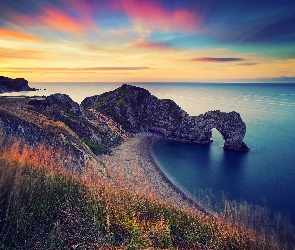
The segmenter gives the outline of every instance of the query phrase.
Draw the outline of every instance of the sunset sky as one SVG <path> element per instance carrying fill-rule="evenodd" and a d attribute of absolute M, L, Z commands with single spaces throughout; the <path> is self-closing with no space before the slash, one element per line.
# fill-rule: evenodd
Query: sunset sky
<path fill-rule="evenodd" d="M 42 81 L 125 82 L 162 81 L 219 82 L 288 81 L 295 78 L 295 0 L 174 0 L 23 0 L 0 0 L 0 75 L 11 77 L 25 77 L 29 82 Z"/>

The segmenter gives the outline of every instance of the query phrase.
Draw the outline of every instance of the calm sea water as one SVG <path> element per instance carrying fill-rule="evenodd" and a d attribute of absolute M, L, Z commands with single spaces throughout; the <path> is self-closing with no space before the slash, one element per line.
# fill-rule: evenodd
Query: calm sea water
<path fill-rule="evenodd" d="M 172 99 L 182 108 L 191 115 L 198 115 L 209 110 L 236 111 L 240 113 L 247 126 L 247 131 L 244 141 L 251 149 L 249 153 L 232 152 L 223 150 L 223 139 L 217 130 L 213 130 L 213 143 L 209 145 L 188 144 L 166 140 L 159 141 L 153 145 L 153 155 L 165 174 L 178 186 L 185 192 L 193 197 L 199 189 L 208 189 L 217 194 L 221 191 L 228 192 L 230 199 L 243 200 L 259 205 L 266 205 L 273 211 L 279 211 L 285 214 L 289 214 L 293 223 L 295 223 L 295 85 L 277 84 L 215 84 L 153 83 L 134 83 L 134 85 L 144 87 L 159 98 Z M 80 103 L 85 97 L 103 93 L 119 87 L 122 83 L 31 83 L 29 86 L 44 89 L 37 92 L 22 92 L 26 95 L 48 95 L 52 93 L 66 93 L 74 100 Z"/>
<path fill-rule="evenodd" d="M 245 200 L 250 203 L 266 206 L 273 211 L 279 211 L 283 214 L 290 216 L 293 223 L 295 223 L 295 85 L 231 85 L 188 85 L 178 88 L 174 87 L 174 93 L 177 97 L 173 98 L 173 90 L 166 96 L 177 100 L 180 105 L 192 115 L 196 115 L 207 110 L 219 109 L 223 111 L 230 111 L 234 110 L 240 113 L 247 126 L 247 132 L 244 140 L 251 149 L 249 153 L 232 152 L 223 150 L 223 139 L 217 130 L 213 130 L 213 138 L 214 142 L 210 145 L 185 144 L 168 140 L 158 141 L 153 147 L 153 154 L 165 174 L 179 187 L 193 197 L 201 189 L 211 189 L 216 195 L 223 191 L 229 194 L 230 199 L 241 201 Z"/>

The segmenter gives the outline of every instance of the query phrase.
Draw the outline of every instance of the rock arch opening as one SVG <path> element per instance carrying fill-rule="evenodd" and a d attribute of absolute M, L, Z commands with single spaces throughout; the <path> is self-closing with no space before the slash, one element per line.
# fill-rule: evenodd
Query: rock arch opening
<path fill-rule="evenodd" d="M 211 130 L 212 133 L 211 140 L 216 143 L 219 144 L 223 145 L 224 141 L 224 140 L 221 133 L 215 128 L 213 127 Z"/>
<path fill-rule="evenodd" d="M 211 136 L 206 140 L 211 140 L 212 134 L 212 129 L 216 134 L 216 129 L 220 133 L 224 141 L 224 149 L 231 149 L 239 151 L 244 151 L 246 152 L 250 150 L 243 141 L 246 131 L 246 125 L 242 120 L 240 114 L 234 111 L 228 113 L 219 111 L 218 109 L 214 111 L 209 111 L 204 114 L 197 117 L 196 118 L 198 121 L 197 125 L 199 133 L 204 133 Z"/>

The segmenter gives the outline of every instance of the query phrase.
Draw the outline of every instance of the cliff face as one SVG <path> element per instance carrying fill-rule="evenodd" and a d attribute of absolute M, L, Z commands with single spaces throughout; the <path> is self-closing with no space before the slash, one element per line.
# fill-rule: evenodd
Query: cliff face
<path fill-rule="evenodd" d="M 216 128 L 221 134 L 225 141 L 224 148 L 242 151 L 248 151 L 249 149 L 243 141 L 246 131 L 246 126 L 238 113 L 234 112 L 227 113 L 218 111 L 210 111 L 202 115 L 196 116 L 190 116 L 179 107 L 176 103 L 171 100 L 161 100 L 152 95 L 145 89 L 124 84 L 119 88 L 113 91 L 105 93 L 101 95 L 86 98 L 81 104 L 85 108 L 94 109 L 103 114 L 110 117 L 116 122 L 122 126 L 124 130 L 134 133 L 141 132 L 150 132 L 159 134 L 166 138 L 171 138 L 185 141 L 201 143 L 207 143 L 211 142 L 212 132 L 212 128 Z"/>
<path fill-rule="evenodd" d="M 187 115 L 176 103 L 171 100 L 160 100 L 151 94 L 145 89 L 124 84 L 123 86 L 113 91 L 105 93 L 101 95 L 86 98 L 81 104 L 84 108 L 89 108 L 94 109 L 110 117 L 115 121 L 122 126 L 124 130 L 134 133 L 147 131 L 151 132 L 167 134 L 168 136 L 176 129 L 183 118 L 187 116 Z"/>
<path fill-rule="evenodd" d="M 28 81 L 23 78 L 19 78 L 13 79 L 7 77 L 1 76 L 0 77 L 0 93 L 10 92 L 27 91 L 33 91 L 37 89 L 31 88 L 28 85 Z"/>
<path fill-rule="evenodd" d="M 32 100 L 27 103 L 32 106 L 32 109 L 46 116 L 53 120 L 63 122 L 67 126 L 85 143 L 89 146 L 94 153 L 99 153 L 107 151 L 109 147 L 116 145 L 126 136 L 123 130 L 119 128 L 109 119 L 89 110 L 85 110 L 81 107 L 68 96 L 63 94 L 54 94 L 42 100 Z"/>

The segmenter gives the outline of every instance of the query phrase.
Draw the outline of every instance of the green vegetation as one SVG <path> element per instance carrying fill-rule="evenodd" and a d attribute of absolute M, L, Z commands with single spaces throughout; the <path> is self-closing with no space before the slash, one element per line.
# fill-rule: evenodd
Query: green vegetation
<path fill-rule="evenodd" d="M 87 108 L 90 108 L 95 109 L 101 105 L 111 96 L 111 92 L 106 92 L 102 94 L 101 94 L 99 99 L 95 104 L 90 107 Z"/>
<path fill-rule="evenodd" d="M 124 106 L 126 101 L 127 100 L 132 102 L 132 100 L 135 96 L 135 93 L 129 89 L 123 89 L 121 93 L 121 94 L 117 100 L 114 100 L 114 104 L 117 106 Z"/>
<path fill-rule="evenodd" d="M 82 139 L 82 140 L 90 149 L 93 153 L 97 155 L 100 154 L 106 150 L 106 147 L 104 145 L 100 144 L 98 144 L 89 140 L 85 139 Z"/>
<path fill-rule="evenodd" d="M 81 178 L 69 173 L 60 170 L 40 168 L 28 166 L 21 166 L 17 163 L 10 163 L 4 160 L 0 160 L 0 249 L 148 249 L 280 249 L 274 241 L 268 242 L 259 235 L 221 220 L 191 212 L 179 210 L 167 204 L 163 204 L 133 195 L 127 192 L 95 182 L 87 178 Z"/>

